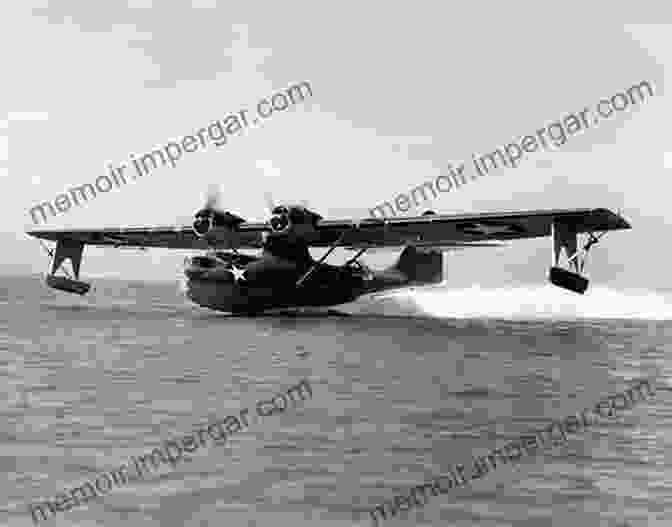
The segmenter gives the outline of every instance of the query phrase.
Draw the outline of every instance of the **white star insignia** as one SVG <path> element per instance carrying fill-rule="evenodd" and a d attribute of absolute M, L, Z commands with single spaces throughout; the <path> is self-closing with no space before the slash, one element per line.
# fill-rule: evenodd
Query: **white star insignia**
<path fill-rule="evenodd" d="M 238 268 L 234 265 L 232 265 L 230 269 L 227 270 L 232 273 L 235 282 L 237 283 L 237 282 L 242 280 L 246 280 L 246 279 L 245 275 L 244 277 L 245 269 L 240 269 Z"/>

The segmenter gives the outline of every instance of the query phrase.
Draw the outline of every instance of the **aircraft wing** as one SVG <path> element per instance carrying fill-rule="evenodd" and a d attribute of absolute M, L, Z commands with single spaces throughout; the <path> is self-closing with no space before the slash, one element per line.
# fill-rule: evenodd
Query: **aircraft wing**
<path fill-rule="evenodd" d="M 398 218 L 369 218 L 358 220 L 319 220 L 313 229 L 302 234 L 311 247 L 326 247 L 331 246 L 353 248 L 376 247 L 398 247 L 409 243 L 429 247 L 456 246 L 463 247 L 493 240 L 501 241 L 550 236 L 552 223 L 556 220 L 575 227 L 577 233 L 630 229 L 630 224 L 621 216 L 603 208 L 590 209 L 557 209 L 553 210 L 449 215 L 428 215 Z M 230 247 L 255 249 L 262 247 L 263 233 L 271 230 L 268 223 L 243 222 L 231 228 L 217 227 L 208 234 L 207 240 L 197 237 L 191 226 L 144 227 L 63 230 L 40 230 L 26 232 L 31 236 L 45 240 L 78 242 L 87 245 L 122 247 L 157 247 L 175 249 L 206 249 L 210 247 L 225 248 Z"/>
<path fill-rule="evenodd" d="M 603 208 L 590 209 L 571 209 L 450 215 L 427 215 L 412 217 L 379 219 L 371 218 L 359 221 L 337 221 L 321 220 L 314 231 L 306 236 L 311 246 L 381 247 L 394 247 L 412 243 L 419 246 L 435 247 L 457 245 L 464 247 L 492 240 L 503 241 L 550 236 L 554 220 L 573 226 L 577 233 L 596 232 L 631 228 L 630 224 L 621 216 Z"/>
<path fill-rule="evenodd" d="M 89 245 L 138 248 L 144 247 L 178 249 L 201 249 L 206 250 L 212 246 L 222 248 L 230 246 L 248 248 L 260 248 L 262 244 L 262 233 L 270 228 L 264 223 L 243 223 L 234 230 L 223 228 L 219 228 L 208 234 L 208 241 L 196 235 L 192 226 L 171 226 L 115 228 L 60 230 L 45 230 L 27 231 L 28 235 L 38 238 L 51 241 L 74 241 Z"/>

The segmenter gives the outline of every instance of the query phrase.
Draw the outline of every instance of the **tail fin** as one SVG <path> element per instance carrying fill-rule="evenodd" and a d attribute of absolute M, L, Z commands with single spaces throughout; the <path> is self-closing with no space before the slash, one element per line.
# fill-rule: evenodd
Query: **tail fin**
<path fill-rule="evenodd" d="M 401 272 L 408 277 L 409 282 L 420 284 L 440 283 L 443 278 L 443 254 L 440 250 L 423 248 L 419 248 L 412 246 L 406 246 L 402 252 L 393 268 Z"/>

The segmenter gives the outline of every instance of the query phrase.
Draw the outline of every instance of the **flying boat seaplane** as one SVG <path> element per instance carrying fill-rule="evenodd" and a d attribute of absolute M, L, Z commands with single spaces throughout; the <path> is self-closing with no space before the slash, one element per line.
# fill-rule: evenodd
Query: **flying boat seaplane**
<path fill-rule="evenodd" d="M 508 241 L 551 236 L 554 263 L 549 272 L 550 283 L 583 295 L 588 286 L 588 279 L 582 275 L 588 251 L 609 231 L 631 228 L 629 223 L 618 214 L 603 208 L 441 215 L 428 211 L 421 216 L 407 217 L 327 220 L 304 205 L 272 205 L 268 222 L 250 222 L 220 207 L 211 196 L 203 208 L 196 213 L 191 226 L 108 228 L 84 230 L 36 230 L 26 233 L 39 239 L 55 242 L 55 250 L 47 249 L 53 260 L 45 282 L 52 288 L 82 295 L 89 291 L 90 284 L 79 280 L 80 268 L 84 247 L 88 245 L 122 248 L 158 248 L 204 250 L 202 254 L 185 259 L 186 291 L 188 297 L 197 304 L 214 310 L 250 315 L 278 309 L 335 306 L 351 302 L 363 295 L 442 282 L 444 274 L 443 251 L 498 245 Z M 382 270 L 373 270 L 359 260 L 368 249 L 402 249 L 394 264 Z M 331 265 L 325 261 L 337 247 L 352 250 L 355 254 L 342 265 Z M 74 278 L 57 274 L 67 259 L 71 261 Z M 327 249 L 319 259 L 312 258 L 309 249 Z M 258 251 L 256 255 L 241 253 L 240 249 Z"/>

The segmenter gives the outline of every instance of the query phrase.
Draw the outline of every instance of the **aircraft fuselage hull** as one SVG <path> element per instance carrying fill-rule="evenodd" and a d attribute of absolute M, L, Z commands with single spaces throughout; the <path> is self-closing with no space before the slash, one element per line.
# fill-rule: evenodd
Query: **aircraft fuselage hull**
<path fill-rule="evenodd" d="M 389 272 L 376 272 L 366 273 L 356 269 L 320 264 L 300 285 L 296 284 L 313 265 L 304 265 L 281 258 L 268 255 L 243 264 L 232 258 L 227 261 L 205 269 L 188 264 L 184 274 L 188 277 L 186 295 L 190 300 L 203 307 L 233 313 L 257 313 L 268 309 L 302 307 L 328 307 L 352 302 L 364 294 L 404 285 L 408 281 L 401 273 Z"/>
<path fill-rule="evenodd" d="M 229 283 L 198 280 L 188 280 L 187 285 L 187 296 L 198 305 L 212 309 L 234 313 L 253 313 L 275 308 L 314 306 L 331 306 L 354 301 L 361 293 L 361 288 L 343 287 L 334 288 L 305 286 L 300 289 L 264 286 L 247 286 Z"/>
<path fill-rule="evenodd" d="M 299 288 L 295 284 L 310 267 L 279 258 L 267 256 L 244 264 L 219 265 L 206 270 L 190 267 L 184 270 L 187 277 L 187 297 L 200 306 L 221 311 L 236 313 L 250 313 L 259 312 L 267 309 L 300 306 L 328 306 L 349 302 L 355 299 L 363 289 L 362 279 L 329 266 L 323 266 L 316 270 Z"/>

